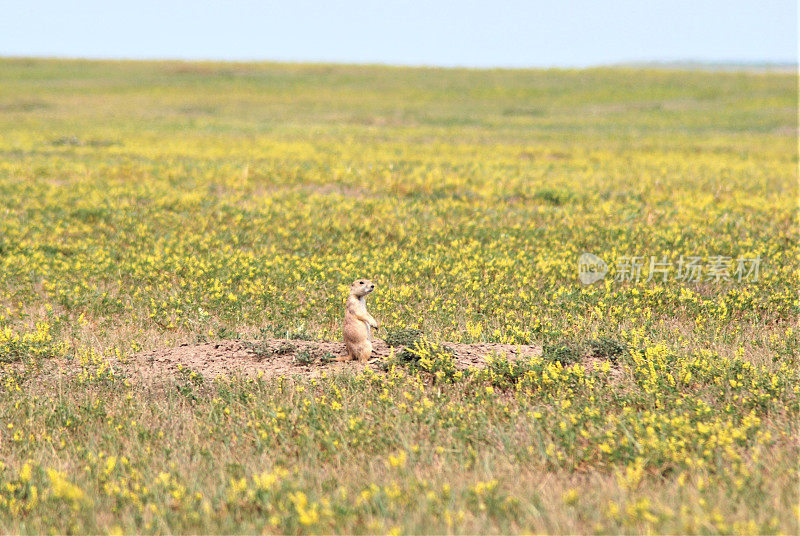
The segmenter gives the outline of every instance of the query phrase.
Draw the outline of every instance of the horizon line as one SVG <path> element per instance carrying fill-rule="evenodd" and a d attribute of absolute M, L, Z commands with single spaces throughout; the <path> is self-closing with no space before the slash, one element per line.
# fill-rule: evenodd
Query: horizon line
<path fill-rule="evenodd" d="M 549 65 L 530 65 L 500 64 L 496 65 L 415 63 L 398 63 L 375 61 L 337 61 L 306 59 L 228 58 L 197 58 L 161 56 L 104 56 L 100 55 L 78 56 L 41 54 L 26 55 L 6 54 L 0 52 L 0 60 L 33 60 L 101 62 L 108 61 L 145 63 L 150 62 L 216 63 L 249 64 L 324 65 L 424 69 L 481 70 L 586 70 L 602 68 L 616 68 L 726 71 L 774 71 L 779 72 L 800 70 L 797 60 L 736 60 L 670 59 L 636 60 L 576 65 L 553 64 Z"/>

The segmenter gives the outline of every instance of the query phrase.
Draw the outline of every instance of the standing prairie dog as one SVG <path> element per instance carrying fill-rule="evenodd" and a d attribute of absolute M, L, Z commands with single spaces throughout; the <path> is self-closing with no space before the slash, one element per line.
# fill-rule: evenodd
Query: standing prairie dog
<path fill-rule="evenodd" d="M 337 359 L 337 361 L 357 360 L 362 361 L 368 360 L 372 352 L 371 333 L 371 328 L 378 329 L 378 323 L 366 310 L 366 296 L 374 290 L 375 284 L 366 279 L 358 279 L 351 285 L 350 292 L 346 302 L 343 326 L 343 335 L 348 355 Z"/>

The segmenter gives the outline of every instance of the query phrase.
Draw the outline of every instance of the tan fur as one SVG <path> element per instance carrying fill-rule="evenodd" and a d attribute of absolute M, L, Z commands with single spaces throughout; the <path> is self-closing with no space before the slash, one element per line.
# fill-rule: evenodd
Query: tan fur
<path fill-rule="evenodd" d="M 356 360 L 367 361 L 372 353 L 371 328 L 378 329 L 378 323 L 366 310 L 366 296 L 374 289 L 375 285 L 367 279 L 358 279 L 351 285 L 350 292 L 346 302 L 343 326 L 343 335 L 348 355 L 335 360 L 339 361 Z"/>

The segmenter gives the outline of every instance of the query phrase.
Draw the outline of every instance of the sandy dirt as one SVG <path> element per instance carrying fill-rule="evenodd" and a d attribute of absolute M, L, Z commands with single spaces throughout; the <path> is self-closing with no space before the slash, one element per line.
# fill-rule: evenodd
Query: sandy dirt
<path fill-rule="evenodd" d="M 129 376 L 162 377 L 177 374 L 179 365 L 210 378 L 221 376 L 238 375 L 252 377 L 261 374 L 268 377 L 287 376 L 313 376 L 347 370 L 360 370 L 367 366 L 379 371 L 383 361 L 390 355 L 391 350 L 382 339 L 374 341 L 373 357 L 368 363 L 348 362 L 325 362 L 320 358 L 346 356 L 346 350 L 342 342 L 266 339 L 257 341 L 227 340 L 148 351 L 130 356 L 122 363 L 113 363 L 114 369 L 120 368 Z M 485 356 L 492 354 L 504 354 L 510 360 L 542 354 L 540 346 L 521 346 L 485 343 L 472 344 L 444 343 L 455 352 L 456 365 L 460 368 L 476 367 L 481 368 L 486 366 Z M 305 353 L 314 357 L 313 364 L 298 363 L 298 355 L 302 358 Z"/>

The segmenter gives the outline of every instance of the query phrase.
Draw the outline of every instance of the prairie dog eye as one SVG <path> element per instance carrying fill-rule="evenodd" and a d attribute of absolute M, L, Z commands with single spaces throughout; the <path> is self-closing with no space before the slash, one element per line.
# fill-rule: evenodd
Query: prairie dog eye
<path fill-rule="evenodd" d="M 359 281 L 359 284 L 364 284 L 364 282 L 363 281 Z"/>

